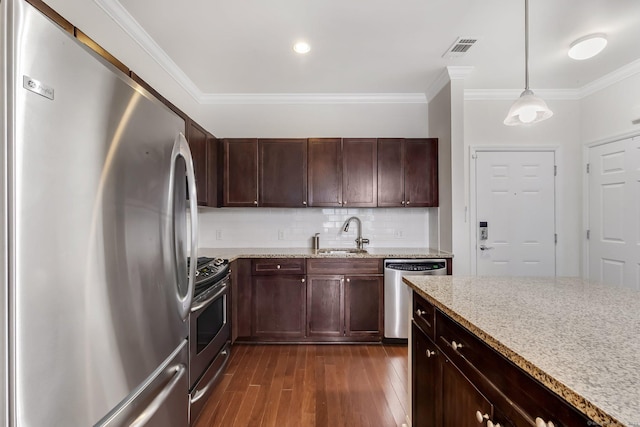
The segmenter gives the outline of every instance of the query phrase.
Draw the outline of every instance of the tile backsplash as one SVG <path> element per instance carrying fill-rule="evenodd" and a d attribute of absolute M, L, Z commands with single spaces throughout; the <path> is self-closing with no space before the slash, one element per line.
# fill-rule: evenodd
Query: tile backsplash
<path fill-rule="evenodd" d="M 320 247 L 354 247 L 357 230 L 355 222 L 350 225 L 348 233 L 342 232 L 342 226 L 349 217 L 356 216 L 362 221 L 362 236 L 370 240 L 368 247 L 429 247 L 429 208 L 414 208 L 410 209 L 394 208 L 306 208 L 302 209 L 288 208 L 199 208 L 199 246 L 204 248 L 229 247 L 311 247 L 311 237 L 316 233 L 320 233 Z"/>

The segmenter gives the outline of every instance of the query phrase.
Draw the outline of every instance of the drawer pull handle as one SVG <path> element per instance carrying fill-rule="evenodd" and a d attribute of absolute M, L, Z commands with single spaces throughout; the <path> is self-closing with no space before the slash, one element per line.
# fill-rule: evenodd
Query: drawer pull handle
<path fill-rule="evenodd" d="M 436 354 L 435 351 L 427 350 L 426 349 L 426 354 L 427 358 L 431 358 L 430 357 L 435 355 Z"/>
<path fill-rule="evenodd" d="M 453 341 L 451 342 L 451 346 L 454 350 L 458 351 L 457 350 L 463 347 L 463 345 L 458 343 L 455 342 L 457 341 Z M 536 427 L 538 427 L 537 425 Z"/>
<path fill-rule="evenodd" d="M 418 309 L 416 311 L 416 315 L 421 316 L 425 315 L 426 313 L 426 311 Z"/>
<path fill-rule="evenodd" d="M 554 423 L 550 421 L 549 422 L 545 422 L 542 418 L 538 417 L 535 419 L 536 427 L 555 427 Z"/>
<path fill-rule="evenodd" d="M 484 423 L 482 422 L 486 419 L 487 420 L 489 419 L 489 415 L 487 414 L 483 414 L 479 411 L 476 411 L 475 416 L 478 423 Z"/>

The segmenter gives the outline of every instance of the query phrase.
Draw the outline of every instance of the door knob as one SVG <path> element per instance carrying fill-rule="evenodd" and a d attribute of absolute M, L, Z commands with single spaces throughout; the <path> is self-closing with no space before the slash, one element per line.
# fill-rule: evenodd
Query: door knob
<path fill-rule="evenodd" d="M 479 249 L 483 251 L 490 250 L 494 249 L 494 247 L 490 247 L 485 245 L 480 245 Z"/>

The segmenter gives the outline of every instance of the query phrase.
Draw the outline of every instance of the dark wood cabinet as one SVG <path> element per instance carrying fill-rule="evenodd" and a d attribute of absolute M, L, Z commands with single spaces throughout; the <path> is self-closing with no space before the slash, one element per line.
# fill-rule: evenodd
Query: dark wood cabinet
<path fill-rule="evenodd" d="M 222 204 L 221 195 L 222 197 L 222 183 L 220 159 L 220 145 L 219 140 L 209 133 L 207 133 L 207 140 L 206 144 L 207 158 L 207 206 L 212 207 L 220 207 Z"/>
<path fill-rule="evenodd" d="M 412 365 L 412 426 L 417 427 L 434 427 L 439 425 L 440 409 L 441 404 L 440 399 L 440 360 L 441 356 L 439 351 L 433 342 L 414 323 L 412 326 L 412 352 L 413 356 L 411 361 Z"/>
<path fill-rule="evenodd" d="M 252 322 L 252 335 L 259 338 L 280 338 L 284 339 L 303 338 L 305 334 L 305 314 L 306 294 L 305 277 L 301 275 L 276 275 L 272 276 L 252 276 L 253 313 Z"/>
<path fill-rule="evenodd" d="M 346 259 L 308 259 L 307 264 L 308 281 L 307 290 L 307 333 L 310 338 L 330 338 L 336 341 L 380 341 L 382 337 L 383 323 L 383 284 L 381 260 L 375 259 L 350 260 Z"/>
<path fill-rule="evenodd" d="M 314 207 L 335 207 L 342 206 L 342 140 L 339 138 L 310 138 L 308 142 L 308 205 Z"/>
<path fill-rule="evenodd" d="M 307 276 L 307 333 L 309 337 L 340 337 L 344 335 L 344 280 L 343 276 L 337 275 L 329 275 L 325 276 Z"/>
<path fill-rule="evenodd" d="M 342 142 L 342 197 L 343 206 L 348 207 L 373 207 L 377 206 L 377 143 L 376 139 L 355 138 L 345 138 Z"/>
<path fill-rule="evenodd" d="M 360 276 L 350 275 L 345 277 L 344 281 L 345 307 L 345 336 L 378 339 L 381 337 L 384 322 L 383 315 L 383 277 L 377 275 L 373 276 Z"/>
<path fill-rule="evenodd" d="M 265 207 L 307 207 L 307 139 L 259 139 L 258 144 L 258 170 L 259 174 L 258 185 L 259 193 L 258 206 Z"/>
<path fill-rule="evenodd" d="M 506 358 L 494 350 L 476 336 L 414 292 L 412 334 L 412 426 L 458 427 L 474 427 L 488 422 L 505 427 L 532 427 L 536 425 L 536 418 L 551 422 L 556 426 L 580 426 L 597 425 L 578 410 Z"/>
<path fill-rule="evenodd" d="M 258 206 L 258 143 L 257 139 L 222 139 L 223 167 L 223 206 L 228 207 L 254 207 Z"/>
<path fill-rule="evenodd" d="M 209 167 L 208 163 L 207 142 L 207 132 L 201 127 L 191 120 L 187 121 L 187 139 L 192 157 L 195 176 L 198 201 L 198 205 L 205 206 L 208 204 L 208 171 Z"/>
<path fill-rule="evenodd" d="M 438 140 L 433 138 L 419 139 L 378 139 L 378 207 L 429 207 L 438 206 Z"/>

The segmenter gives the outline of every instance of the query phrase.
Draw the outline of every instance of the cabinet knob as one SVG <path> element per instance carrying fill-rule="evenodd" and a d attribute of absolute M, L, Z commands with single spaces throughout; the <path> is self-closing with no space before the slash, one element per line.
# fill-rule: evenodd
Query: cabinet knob
<path fill-rule="evenodd" d="M 490 420 L 488 420 L 487 423 L 487 427 L 500 427 L 502 426 L 498 423 L 495 423 L 495 424 Z"/>
<path fill-rule="evenodd" d="M 346 279 L 347 283 L 350 283 L 350 278 L 348 278 Z"/>
<path fill-rule="evenodd" d="M 281 269 L 281 267 L 278 263 L 277 268 L 277 269 Z"/>
<path fill-rule="evenodd" d="M 405 201 L 402 201 L 401 204 L 402 205 L 404 206 L 405 205 Z"/>
<path fill-rule="evenodd" d="M 253 204 L 254 202 L 254 206 L 255 204 L 257 207 L 258 203 L 257 200 L 254 200 Z"/>
<path fill-rule="evenodd" d="M 426 351 L 426 355 L 429 359 L 430 357 L 435 355 L 435 351 L 427 350 Z"/>
<path fill-rule="evenodd" d="M 347 203 L 346 199 L 344 202 L 343 200 L 343 205 L 346 205 Z"/>
<path fill-rule="evenodd" d="M 475 416 L 478 423 L 484 423 L 482 422 L 486 419 L 487 420 L 489 419 L 489 415 L 487 414 L 483 414 L 479 411 L 476 411 Z"/>
<path fill-rule="evenodd" d="M 409 205 L 410 203 L 410 202 L 408 199 L 406 202 L 406 205 Z"/>
<path fill-rule="evenodd" d="M 301 283 L 305 283 L 306 281 L 305 277 L 304 279 L 303 277 L 301 280 Z"/>
<path fill-rule="evenodd" d="M 305 206 L 308 204 L 306 203 L 308 202 L 304 201 L 301 203 Z"/>
<path fill-rule="evenodd" d="M 418 316 L 422 316 L 426 314 L 426 311 L 418 309 L 416 311 L 416 315 Z"/>
<path fill-rule="evenodd" d="M 459 349 L 463 347 L 463 345 L 458 343 L 455 342 L 457 341 L 452 341 L 451 344 L 452 348 L 457 351 Z M 538 427 L 537 425 L 536 427 Z"/>
<path fill-rule="evenodd" d="M 549 422 L 545 422 L 542 418 L 538 417 L 535 419 L 536 427 L 555 427 L 554 423 L 550 421 Z"/>

